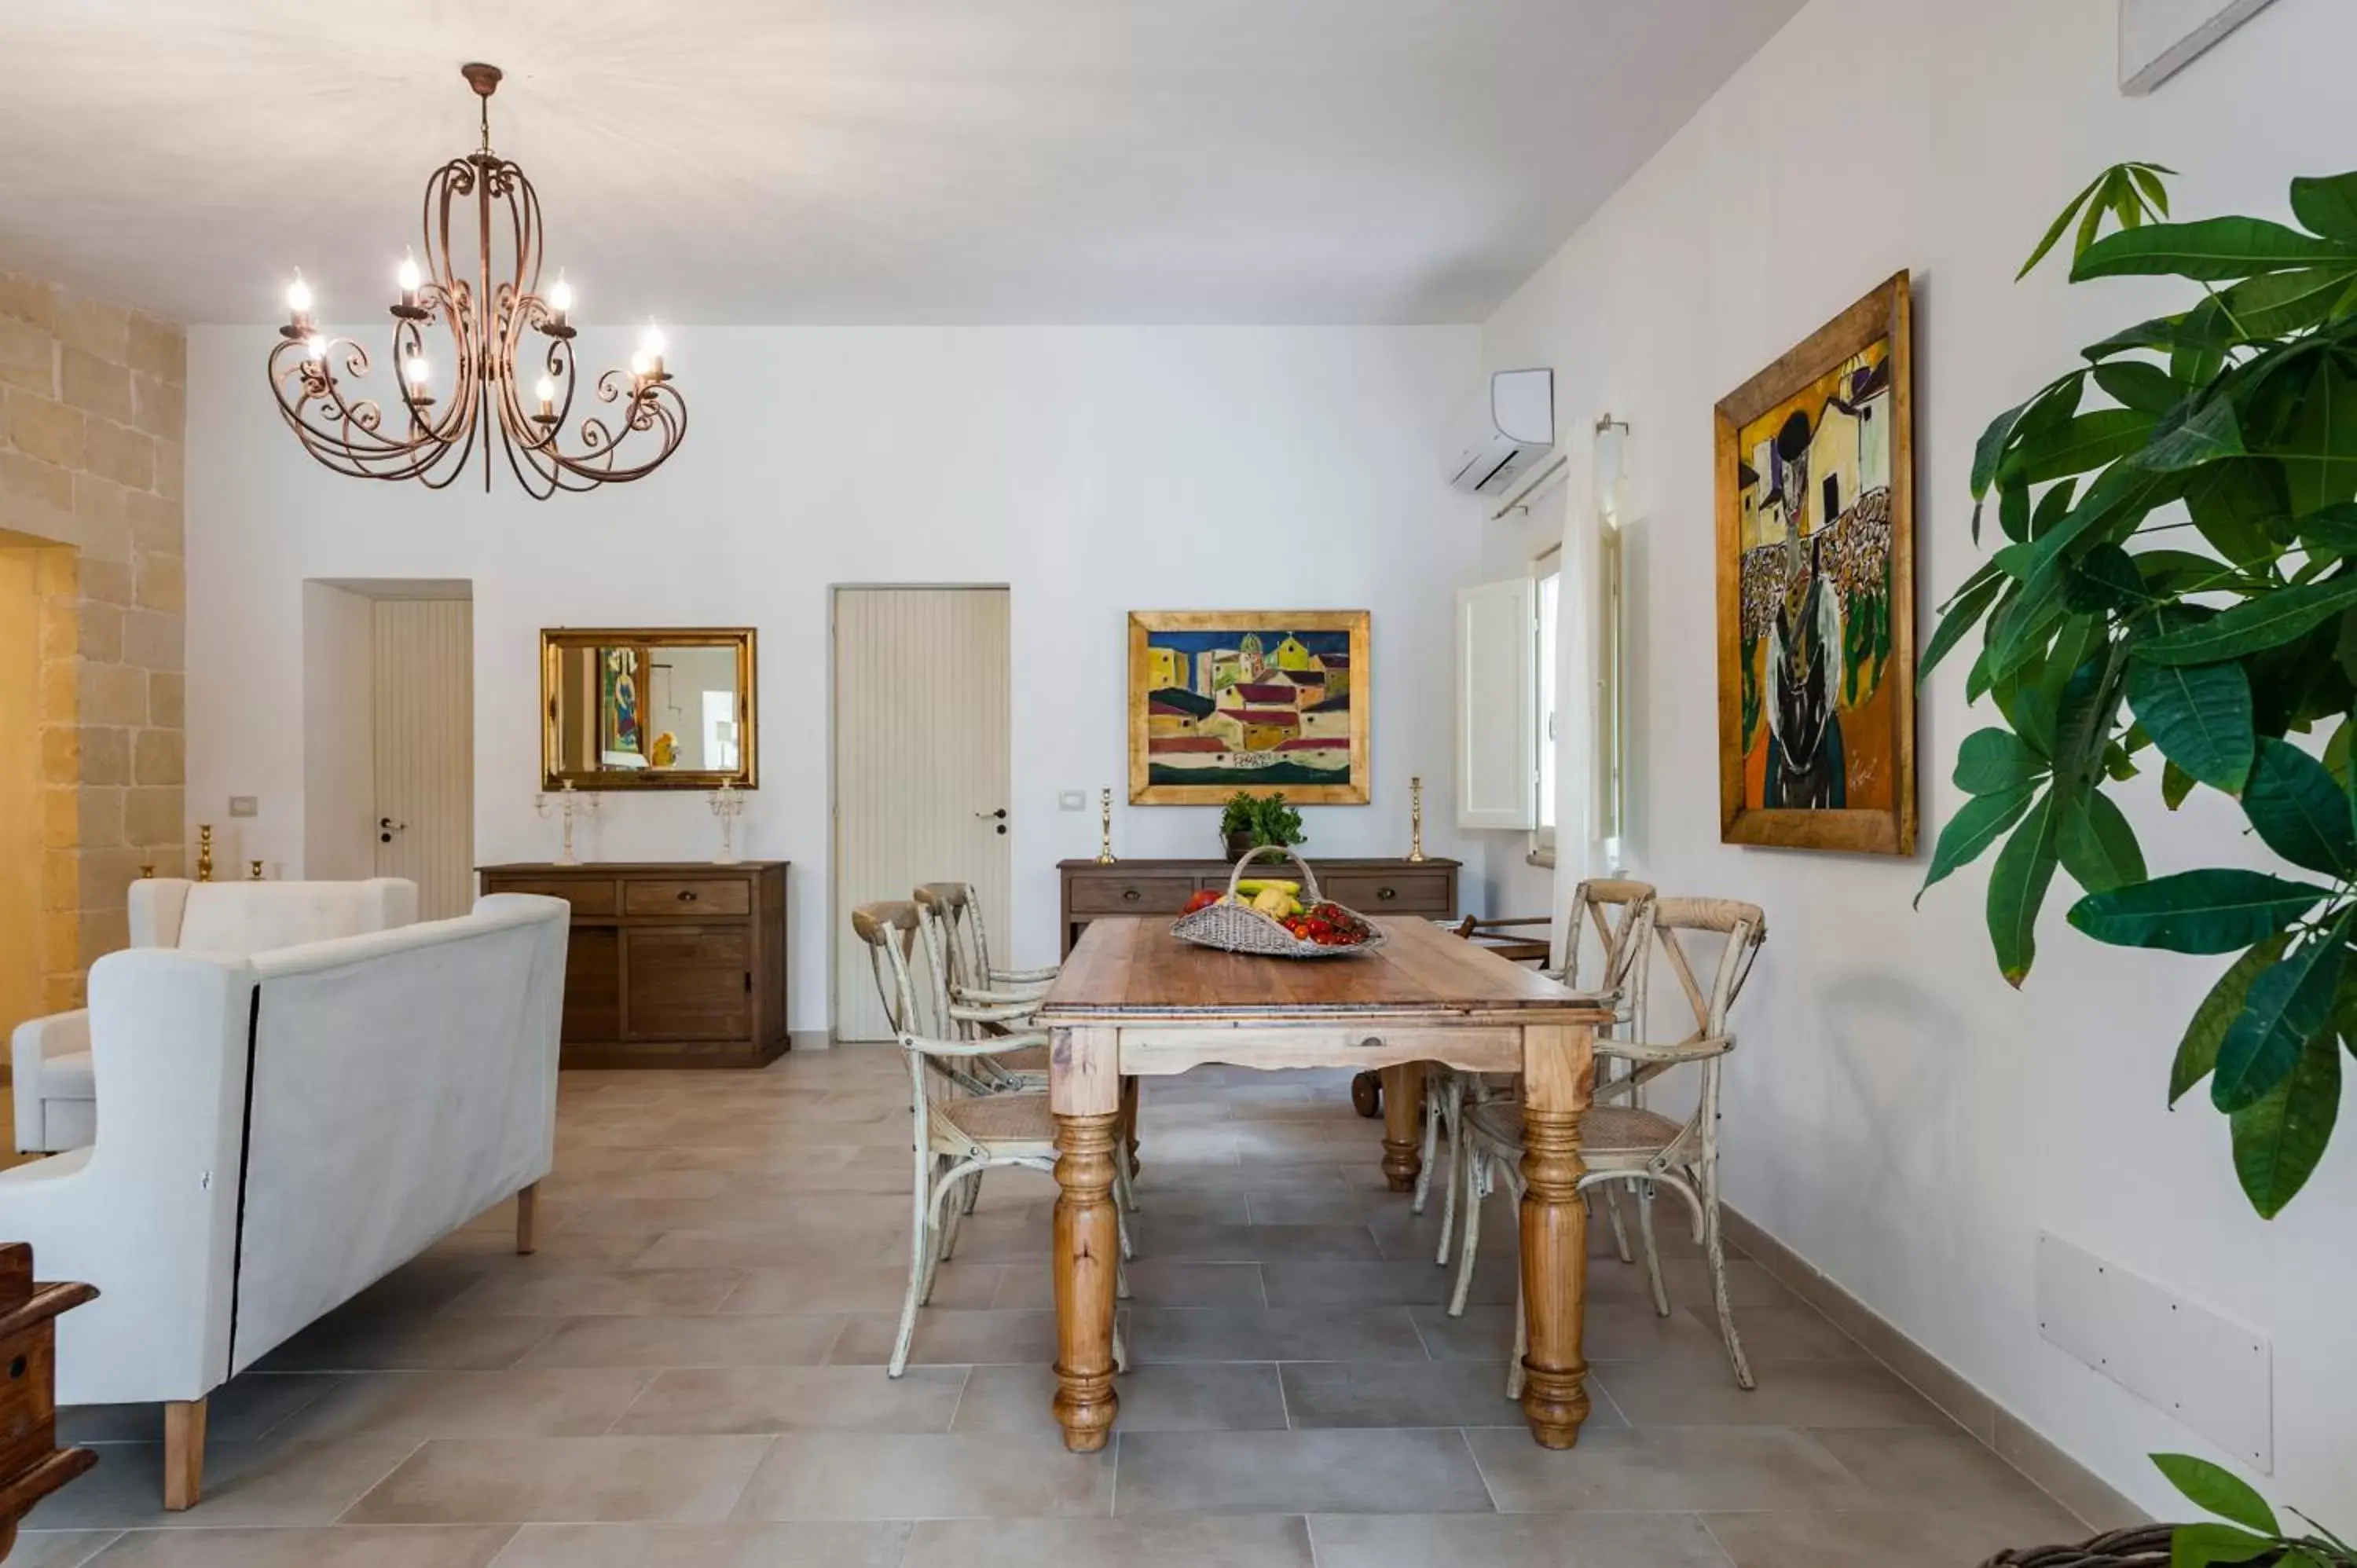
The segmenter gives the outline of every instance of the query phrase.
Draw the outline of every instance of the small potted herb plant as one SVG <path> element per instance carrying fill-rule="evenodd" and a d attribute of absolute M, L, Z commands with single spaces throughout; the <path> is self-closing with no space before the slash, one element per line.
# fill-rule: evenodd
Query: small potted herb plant
<path fill-rule="evenodd" d="M 1219 824 L 1227 860 L 1235 861 L 1251 849 L 1263 845 L 1294 846 L 1306 841 L 1299 811 L 1286 805 L 1282 791 L 1257 799 L 1241 789 L 1227 801 Z"/>
<path fill-rule="evenodd" d="M 2229 1471 L 2187 1455 L 2152 1455 L 2153 1461 L 2182 1495 L 2215 1518 L 2196 1524 L 2147 1526 L 2115 1532 L 2077 1546 L 2004 1552 L 1984 1563 L 1984 1568 L 2202 1568 L 2217 1564 L 2250 1564 L 2256 1568 L 2357 1568 L 2357 1549 L 2311 1520 L 2298 1520 L 2308 1530 L 2297 1534 L 2288 1531 L 2262 1496 Z"/>

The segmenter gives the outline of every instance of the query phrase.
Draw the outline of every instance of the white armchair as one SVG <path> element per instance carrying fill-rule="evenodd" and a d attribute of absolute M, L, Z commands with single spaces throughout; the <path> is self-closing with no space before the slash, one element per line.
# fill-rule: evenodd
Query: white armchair
<path fill-rule="evenodd" d="M 97 1285 L 101 1295 L 58 1324 L 56 1392 L 60 1404 L 162 1402 L 166 1407 L 166 1507 L 184 1509 L 198 1499 L 209 1391 L 406 1260 L 508 1197 L 526 1194 L 518 1250 L 528 1251 L 528 1192 L 553 1164 L 559 1020 L 568 911 L 561 900 L 494 895 L 468 917 L 240 956 L 137 948 L 102 958 L 91 971 L 89 1023 L 106 1119 L 93 1145 L 0 1173 L 0 1235 L 31 1241 L 45 1273 Z"/>
<path fill-rule="evenodd" d="M 288 946 L 405 926 L 416 920 L 417 886 L 404 878 L 378 878 L 354 882 L 197 883 L 174 877 L 135 881 L 129 888 L 128 922 L 132 947 L 181 950 L 239 957 Z M 89 1146 L 95 1138 L 96 1098 L 86 1008 L 22 1023 L 12 1036 L 12 1070 L 16 1146 L 20 1153 L 58 1153 Z"/>

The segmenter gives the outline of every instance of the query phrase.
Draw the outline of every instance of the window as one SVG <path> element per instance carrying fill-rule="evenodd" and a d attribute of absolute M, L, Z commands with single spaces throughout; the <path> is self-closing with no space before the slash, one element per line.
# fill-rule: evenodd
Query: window
<path fill-rule="evenodd" d="M 1530 857 L 1534 863 L 1552 866 L 1556 850 L 1557 768 L 1555 738 L 1557 731 L 1558 646 L 1561 551 L 1558 547 L 1541 555 L 1532 564 L 1535 583 L 1534 689 L 1533 747 L 1536 762 L 1536 827 L 1533 834 Z"/>

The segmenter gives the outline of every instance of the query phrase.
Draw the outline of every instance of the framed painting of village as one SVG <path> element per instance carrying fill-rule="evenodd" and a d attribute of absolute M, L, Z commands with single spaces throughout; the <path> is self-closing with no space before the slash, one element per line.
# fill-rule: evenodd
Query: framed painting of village
<path fill-rule="evenodd" d="M 1291 803 L 1361 805 L 1371 800 L 1369 615 L 1366 611 L 1189 611 L 1133 613 L 1129 618 L 1129 797 L 1135 805 L 1222 804 L 1240 789 L 1258 795 L 1282 792 Z"/>
<path fill-rule="evenodd" d="M 1740 843 L 1911 855 L 1916 839 L 1910 278 L 1900 272 L 1716 407 L 1717 639 L 1722 840 Z"/>

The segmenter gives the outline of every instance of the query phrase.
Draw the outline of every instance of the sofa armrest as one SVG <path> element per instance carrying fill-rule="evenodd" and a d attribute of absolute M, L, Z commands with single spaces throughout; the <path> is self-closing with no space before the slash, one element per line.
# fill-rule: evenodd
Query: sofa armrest
<path fill-rule="evenodd" d="M 13 1033 L 11 1063 L 16 1148 L 27 1151 L 41 1145 L 41 1103 L 48 1095 L 43 1069 L 59 1057 L 89 1051 L 91 1036 L 88 1009 L 78 1010 L 25 1021 Z"/>

